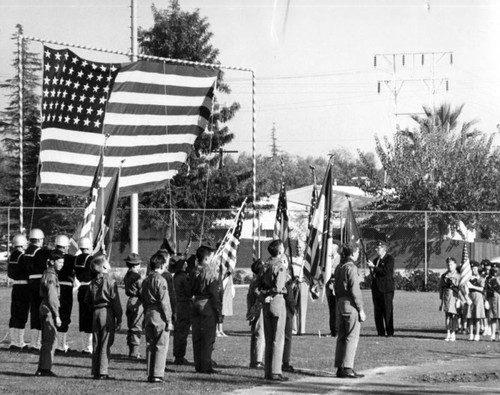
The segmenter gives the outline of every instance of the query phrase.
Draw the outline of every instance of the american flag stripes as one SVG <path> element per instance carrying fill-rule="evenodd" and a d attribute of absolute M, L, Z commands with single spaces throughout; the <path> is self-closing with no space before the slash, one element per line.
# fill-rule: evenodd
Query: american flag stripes
<path fill-rule="evenodd" d="M 220 262 L 222 266 L 230 267 L 233 271 L 236 265 L 237 252 L 242 230 L 244 215 L 244 211 L 246 207 L 246 198 L 236 215 L 234 226 L 231 227 L 226 234 L 216 254 L 216 257 L 220 257 Z"/>
<path fill-rule="evenodd" d="M 328 240 L 331 236 L 330 232 L 331 224 L 332 196 L 332 175 L 333 177 L 332 163 L 329 162 L 318 201 L 313 214 L 312 223 L 307 240 L 305 255 L 303 262 L 303 273 L 309 281 L 310 285 L 311 296 L 316 300 L 319 296 L 319 292 L 318 288 L 324 285 L 323 271 L 327 260 L 328 248 Z"/>
<path fill-rule="evenodd" d="M 85 209 L 83 223 L 80 234 L 80 238 L 82 237 L 86 237 L 93 241 L 94 239 L 94 229 L 95 221 L 96 207 L 103 170 L 103 155 L 100 155 L 99 163 L 96 170 L 93 181 L 92 182 L 90 195 L 88 199 L 88 203 Z"/>
<path fill-rule="evenodd" d="M 124 158 L 121 179 L 121 196 L 161 188 L 174 176 L 187 157 L 197 136 L 203 131 L 210 116 L 214 91 L 218 70 L 198 67 L 173 65 L 160 62 L 139 61 L 122 65 L 101 63 L 85 60 L 68 49 L 56 50 L 44 46 L 44 66 L 42 108 L 42 130 L 40 154 L 41 163 L 39 192 L 69 195 L 84 195 L 88 194 L 106 135 L 110 135 L 104 160 L 104 186 L 108 183 L 114 169 L 119 168 Z"/>
<path fill-rule="evenodd" d="M 289 221 L 287 209 L 287 201 L 285 184 L 283 176 L 281 185 L 277 208 L 275 225 L 273 235 L 273 239 L 278 239 L 282 241 L 285 249 L 285 254 L 288 249 L 289 245 Z"/>
<path fill-rule="evenodd" d="M 469 281 L 472 276 L 472 271 L 469 258 L 468 251 L 468 246 L 467 242 L 464 242 L 460 272 L 459 291 L 459 297 L 463 304 L 464 303 L 470 304 L 469 291 L 468 285 Z"/>

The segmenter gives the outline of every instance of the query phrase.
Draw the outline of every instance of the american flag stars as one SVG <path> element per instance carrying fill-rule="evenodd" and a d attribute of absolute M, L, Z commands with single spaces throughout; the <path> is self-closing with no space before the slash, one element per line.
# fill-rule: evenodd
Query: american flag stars
<path fill-rule="evenodd" d="M 91 62 L 81 58 L 68 49 L 57 50 L 46 47 L 44 53 L 44 69 L 42 106 L 43 110 L 43 128 L 52 127 L 98 133 L 102 131 L 105 109 L 110 89 L 119 70 L 119 65 Z"/>

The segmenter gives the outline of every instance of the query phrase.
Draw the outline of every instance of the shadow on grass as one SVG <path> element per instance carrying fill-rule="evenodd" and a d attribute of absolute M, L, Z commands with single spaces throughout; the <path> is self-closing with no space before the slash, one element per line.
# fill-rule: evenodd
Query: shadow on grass
<path fill-rule="evenodd" d="M 34 377 L 35 371 L 31 372 L 33 373 L 19 372 L 12 372 L 0 371 L 0 375 L 10 376 L 21 377 Z"/>

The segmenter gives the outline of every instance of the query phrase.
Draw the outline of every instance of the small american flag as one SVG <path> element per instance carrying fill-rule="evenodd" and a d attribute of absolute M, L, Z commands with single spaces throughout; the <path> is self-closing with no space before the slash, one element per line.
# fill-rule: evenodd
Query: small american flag
<path fill-rule="evenodd" d="M 246 207 L 246 198 L 237 214 L 235 219 L 234 226 L 229 229 L 224 238 L 215 256 L 220 256 L 220 264 L 231 268 L 233 272 L 236 265 L 237 251 L 239 244 L 243 225 L 244 211 Z"/>
<path fill-rule="evenodd" d="M 288 248 L 289 244 L 289 221 L 287 209 L 287 201 L 285 183 L 283 178 L 281 185 L 278 201 L 274 231 L 273 235 L 274 239 L 278 239 L 282 241 L 286 252 Z"/>
<path fill-rule="evenodd" d="M 470 304 L 469 291 L 468 285 L 469 281 L 472 276 L 472 272 L 469 258 L 468 253 L 468 246 L 465 241 L 464 244 L 461 264 L 459 286 L 459 297 L 463 304 L 464 303 Z"/>
<path fill-rule="evenodd" d="M 98 165 L 100 152 L 105 140 L 105 135 L 109 135 L 104 163 L 103 185 L 108 184 L 114 169 L 120 168 L 122 160 L 126 158 L 121 175 L 121 195 L 126 195 L 162 188 L 178 171 L 191 151 L 194 142 L 204 129 L 210 116 L 214 91 L 218 70 L 206 68 L 174 65 L 161 62 L 140 61 L 126 64 L 112 64 L 95 62 L 84 59 L 67 49 L 57 50 L 44 46 L 44 64 L 42 106 L 42 130 L 40 150 L 39 194 L 87 195 Z"/>

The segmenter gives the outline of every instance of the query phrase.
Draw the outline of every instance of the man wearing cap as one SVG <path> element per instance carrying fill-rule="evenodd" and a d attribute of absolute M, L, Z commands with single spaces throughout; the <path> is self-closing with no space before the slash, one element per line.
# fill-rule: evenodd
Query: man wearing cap
<path fill-rule="evenodd" d="M 370 269 L 372 276 L 372 296 L 374 307 L 374 317 L 378 336 L 386 336 L 390 337 L 394 335 L 393 318 L 394 279 L 394 258 L 389 254 L 387 254 L 387 244 L 381 241 L 377 243 L 376 249 L 377 257 L 374 261 L 368 260 L 367 264 Z"/>
<path fill-rule="evenodd" d="M 8 277 L 13 280 L 11 303 L 11 316 L 9 321 L 10 349 L 15 350 L 22 350 L 26 345 L 24 342 L 24 335 L 25 327 L 28 317 L 30 304 L 28 282 L 28 274 L 25 262 L 22 258 L 27 245 L 27 240 L 24 235 L 18 234 L 13 237 L 12 242 L 12 250 L 9 257 L 8 264 Z"/>
<path fill-rule="evenodd" d="M 142 319 L 144 314 L 140 297 L 142 278 L 139 271 L 142 260 L 138 254 L 134 253 L 130 253 L 124 261 L 129 269 L 126 274 L 123 280 L 126 294 L 128 298 L 126 309 L 127 324 L 128 328 L 127 337 L 127 344 L 129 348 L 129 358 L 140 358 L 139 348 L 142 329 Z"/>
<path fill-rule="evenodd" d="M 55 250 L 60 251 L 64 256 L 64 262 L 63 266 L 58 273 L 58 277 L 60 286 L 60 312 L 61 324 L 58 328 L 58 344 L 55 352 L 66 352 L 70 349 L 67 343 L 67 334 L 71 320 L 71 315 L 73 303 L 73 289 L 75 277 L 74 262 L 74 257 L 68 254 L 69 242 L 69 238 L 65 235 L 58 235 L 55 239 Z"/>
<path fill-rule="evenodd" d="M 61 320 L 59 314 L 60 302 L 59 304 L 60 290 L 57 272 L 60 271 L 64 263 L 64 257 L 63 253 L 57 250 L 51 250 L 48 260 L 48 267 L 45 271 L 40 281 L 40 287 L 39 291 L 42 298 L 39 311 L 40 319 L 42 323 L 42 336 L 38 367 L 35 376 L 57 376 L 51 371 L 56 347 L 56 327 L 61 326 Z"/>
<path fill-rule="evenodd" d="M 92 243 L 90 239 L 86 237 L 84 237 L 78 240 L 78 246 L 81 252 L 81 253 L 74 258 L 74 265 L 76 278 L 79 283 L 78 293 L 77 295 L 79 306 L 79 330 L 81 334 L 82 353 L 87 354 L 92 354 L 92 312 L 91 307 L 84 302 L 85 295 L 88 291 L 90 282 L 97 274 L 91 270 L 92 253 Z"/>
<path fill-rule="evenodd" d="M 39 350 L 41 346 L 41 330 L 42 328 L 40 320 L 39 310 L 42 299 L 40 295 L 40 282 L 44 272 L 47 267 L 47 261 L 49 250 L 43 248 L 44 234 L 42 230 L 35 228 L 31 230 L 29 237 L 29 244 L 23 256 L 23 264 L 27 267 L 28 273 L 28 284 L 30 292 L 30 313 L 31 339 L 30 348 L 33 350 Z"/>

